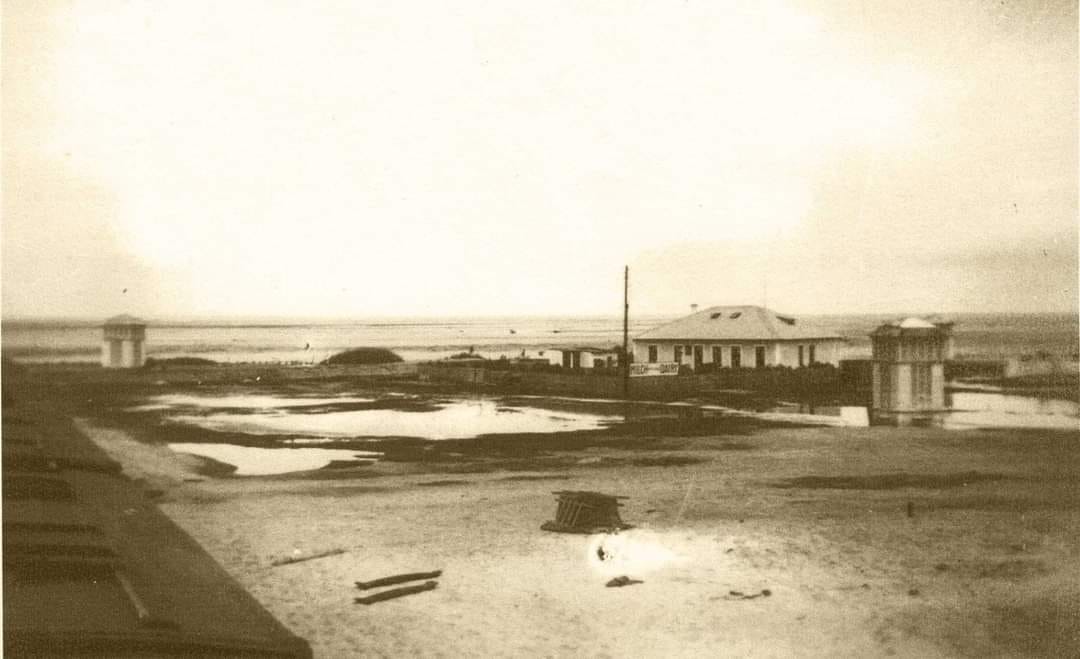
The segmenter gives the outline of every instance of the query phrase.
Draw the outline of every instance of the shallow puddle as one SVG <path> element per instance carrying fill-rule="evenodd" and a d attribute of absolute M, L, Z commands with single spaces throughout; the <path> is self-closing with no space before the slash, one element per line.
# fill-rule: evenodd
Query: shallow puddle
<path fill-rule="evenodd" d="M 325 442 L 327 438 L 370 438 L 405 437 L 435 440 L 466 439 L 488 434 L 549 433 L 597 429 L 618 421 L 621 417 L 548 410 L 539 408 L 511 406 L 492 400 L 439 401 L 418 409 L 390 409 L 328 410 L 316 414 L 291 412 L 290 407 L 355 401 L 368 402 L 363 399 L 279 399 L 268 397 L 196 398 L 198 397 L 174 397 L 170 408 L 201 407 L 224 408 L 220 401 L 235 401 L 236 411 L 211 413 L 169 415 L 167 420 L 222 432 L 240 432 L 255 435 L 303 435 Z M 251 405 L 252 399 L 260 399 L 260 405 Z"/>
<path fill-rule="evenodd" d="M 307 448 L 268 448 L 250 447 L 224 444 L 186 443 L 173 443 L 168 446 L 175 452 L 193 454 L 236 466 L 235 476 L 269 475 L 320 469 L 335 461 L 377 460 L 381 453 L 350 450 Z"/>

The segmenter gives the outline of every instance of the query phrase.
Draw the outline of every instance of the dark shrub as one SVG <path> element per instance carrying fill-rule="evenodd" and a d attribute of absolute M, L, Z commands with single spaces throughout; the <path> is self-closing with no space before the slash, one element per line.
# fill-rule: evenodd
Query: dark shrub
<path fill-rule="evenodd" d="M 404 361 L 401 357 L 388 349 L 382 348 L 363 347 L 347 350 L 329 357 L 322 363 L 330 365 L 369 365 L 393 363 Z"/>

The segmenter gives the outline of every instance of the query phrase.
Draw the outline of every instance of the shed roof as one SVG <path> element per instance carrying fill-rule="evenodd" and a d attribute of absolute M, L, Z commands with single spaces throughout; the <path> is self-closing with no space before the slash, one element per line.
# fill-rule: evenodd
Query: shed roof
<path fill-rule="evenodd" d="M 761 306 L 713 306 L 680 319 L 651 329 L 638 336 L 636 340 L 701 340 L 705 341 L 744 340 L 781 340 L 840 339 L 838 334 L 819 328 L 800 325 L 795 317 L 777 313 Z"/>

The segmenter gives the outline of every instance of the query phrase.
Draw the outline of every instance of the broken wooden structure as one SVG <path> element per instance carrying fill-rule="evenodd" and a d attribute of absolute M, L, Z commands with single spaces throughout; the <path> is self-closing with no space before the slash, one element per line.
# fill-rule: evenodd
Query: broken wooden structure
<path fill-rule="evenodd" d="M 593 533 L 610 532 L 631 528 L 631 526 L 622 521 L 618 509 L 622 504 L 618 501 L 628 497 L 608 495 L 589 491 L 556 491 L 558 504 L 554 521 L 545 522 L 540 529 L 557 532 L 589 534 Z"/>

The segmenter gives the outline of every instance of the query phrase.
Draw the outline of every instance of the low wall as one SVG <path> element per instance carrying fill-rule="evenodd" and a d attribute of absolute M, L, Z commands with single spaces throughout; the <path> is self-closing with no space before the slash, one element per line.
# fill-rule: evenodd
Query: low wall
<path fill-rule="evenodd" d="M 190 366 L 164 365 L 134 369 L 107 369 L 95 364 L 26 364 L 17 366 L 29 373 L 44 375 L 62 375 L 66 381 L 76 383 L 106 383 L 118 385 L 175 384 L 262 384 L 307 380 L 374 379 L 386 378 L 411 379 L 417 376 L 417 363 L 400 362 L 381 365 L 332 365 L 298 366 L 266 364 L 227 364 Z"/>
<path fill-rule="evenodd" d="M 1014 358 L 1006 361 L 1003 376 L 1008 378 L 1017 377 L 1054 374 L 1055 373 L 1075 373 L 1080 371 L 1080 363 L 1074 360 L 1062 359 L 1033 359 Z"/>
<path fill-rule="evenodd" d="M 1008 371 L 1008 363 L 1003 360 L 968 360 L 946 360 L 944 367 L 945 381 L 950 381 L 966 379 L 993 379 L 1005 377 Z M 841 361 L 841 386 L 847 391 L 857 391 L 868 390 L 872 388 L 872 359 L 853 359 Z"/>
<path fill-rule="evenodd" d="M 823 366 L 803 369 L 769 368 L 765 369 L 729 369 L 706 375 L 635 377 L 629 378 L 629 394 L 631 398 L 643 400 L 675 400 L 692 397 L 700 397 L 724 390 L 748 391 L 777 396 L 828 398 L 839 395 L 838 369 Z M 422 364 L 419 368 L 419 377 L 424 381 L 463 383 L 496 388 L 506 392 L 618 399 L 624 396 L 624 379 L 616 374 L 580 374 L 507 370 Z"/>
<path fill-rule="evenodd" d="M 1000 360 L 947 360 L 945 364 L 945 381 L 952 381 L 960 379 L 987 378 L 996 378 L 1005 377 L 1007 370 L 1007 362 Z"/>

